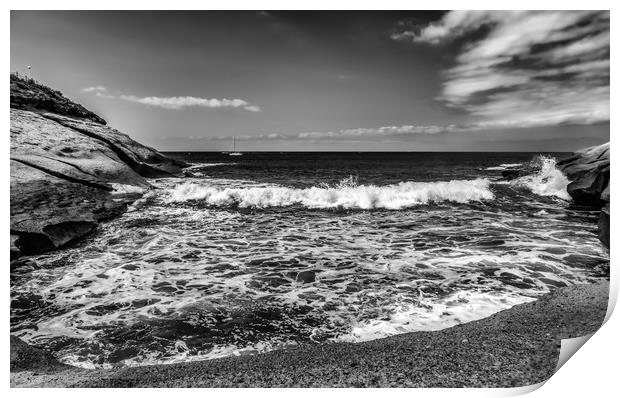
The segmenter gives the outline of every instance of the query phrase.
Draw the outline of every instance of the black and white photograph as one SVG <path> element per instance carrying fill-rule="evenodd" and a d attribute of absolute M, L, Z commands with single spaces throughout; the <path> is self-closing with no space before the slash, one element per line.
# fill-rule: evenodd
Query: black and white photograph
<path fill-rule="evenodd" d="M 558 368 L 565 341 L 593 334 L 605 323 L 610 295 L 610 230 L 610 10 L 65 10 L 10 10 L 10 387 L 155 388 L 504 388 L 532 386 L 548 381 Z"/>

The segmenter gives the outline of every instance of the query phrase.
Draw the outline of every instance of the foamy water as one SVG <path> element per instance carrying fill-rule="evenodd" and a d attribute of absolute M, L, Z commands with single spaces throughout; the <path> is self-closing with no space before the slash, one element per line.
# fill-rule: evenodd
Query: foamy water
<path fill-rule="evenodd" d="M 491 171 L 501 171 L 509 169 L 515 169 L 522 165 L 522 163 L 509 163 L 505 164 L 501 164 L 498 166 L 492 166 L 484 168 L 484 170 Z"/>
<path fill-rule="evenodd" d="M 202 177 L 152 180 L 154 187 L 123 216 L 101 226 L 98 233 L 78 247 L 29 258 L 11 269 L 12 331 L 27 341 L 54 350 L 63 361 L 86 368 L 178 362 L 257 353 L 302 344 L 363 341 L 411 331 L 435 330 L 478 319 L 533 299 L 557 287 L 592 281 L 605 276 L 608 254 L 595 237 L 595 212 L 572 210 L 564 199 L 566 183 L 550 157 L 532 161 L 532 175 L 504 183 L 494 169 L 475 174 L 494 165 L 462 161 L 437 168 L 431 160 L 410 170 L 436 171 L 432 181 L 422 181 L 426 174 L 401 175 L 402 165 L 379 165 L 372 175 L 335 182 L 331 170 L 355 171 L 355 164 L 301 172 L 286 162 L 287 173 L 297 173 L 288 186 L 280 168 L 221 164 L 191 169 Z M 501 165 L 517 164 L 508 157 Z"/>
<path fill-rule="evenodd" d="M 526 187 L 535 194 L 543 196 L 551 196 L 566 200 L 571 199 L 566 189 L 567 185 L 571 182 L 567 178 L 556 166 L 556 159 L 547 157 L 538 157 L 533 161 L 535 166 L 538 170 L 531 174 L 518 178 L 512 182 L 513 185 Z"/>
<path fill-rule="evenodd" d="M 224 186 L 219 182 L 206 181 L 181 183 L 169 191 L 168 202 L 201 201 L 208 205 L 223 206 L 256 207 L 261 208 L 299 205 L 313 209 L 341 208 L 346 209 L 402 209 L 418 205 L 448 201 L 459 203 L 493 199 L 494 195 L 489 188 L 490 182 L 487 178 L 474 180 L 459 180 L 432 182 L 403 182 L 398 184 L 383 186 L 363 185 L 351 186 L 341 185 L 334 187 L 313 187 L 302 189 L 297 189 L 278 186 L 267 186 L 232 188 Z"/>

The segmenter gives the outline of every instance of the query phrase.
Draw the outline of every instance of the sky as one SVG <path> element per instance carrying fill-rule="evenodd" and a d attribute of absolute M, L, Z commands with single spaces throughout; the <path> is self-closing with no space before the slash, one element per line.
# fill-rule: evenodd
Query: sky
<path fill-rule="evenodd" d="M 165 151 L 229 151 L 236 135 L 238 151 L 568 151 L 609 141 L 609 11 L 313 11 L 293 12 L 271 11 L 88 11 L 11 11 L 11 71 L 25 73 L 29 64 L 31 76 L 102 116 L 113 127 L 154 148 Z"/>

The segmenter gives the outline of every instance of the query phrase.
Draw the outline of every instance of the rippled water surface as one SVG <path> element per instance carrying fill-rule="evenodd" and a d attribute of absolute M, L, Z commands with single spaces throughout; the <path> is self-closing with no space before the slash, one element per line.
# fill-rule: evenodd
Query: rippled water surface
<path fill-rule="evenodd" d="M 409 331 L 439 329 L 476 319 L 533 299 L 555 288 L 607 277 L 608 254 L 595 237 L 597 212 L 568 206 L 565 188 L 567 181 L 555 168 L 552 157 L 531 162 L 535 154 L 250 154 L 233 158 L 217 153 L 174 154 L 196 163 L 186 178 L 152 180 L 154 187 L 122 217 L 102 225 L 95 235 L 71 249 L 18 260 L 11 270 L 11 331 L 33 344 L 52 349 L 66 362 L 88 367 L 168 362 L 247 354 L 299 344 L 338 341 L 361 341 Z M 510 182 L 500 181 L 501 170 L 528 164 L 534 174 Z"/>

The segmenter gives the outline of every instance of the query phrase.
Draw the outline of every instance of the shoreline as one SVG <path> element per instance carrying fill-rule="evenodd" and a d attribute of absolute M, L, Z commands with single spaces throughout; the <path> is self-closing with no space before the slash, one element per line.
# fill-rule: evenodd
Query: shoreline
<path fill-rule="evenodd" d="M 531 302 L 518 305 L 480 320 L 432 332 L 413 332 L 360 343 L 336 343 L 302 346 L 249 356 L 231 357 L 174 364 L 142 366 L 129 368 L 88 370 L 49 362 L 49 354 L 25 355 L 29 360 L 14 364 L 12 340 L 10 387 L 521 387 L 544 381 L 553 375 L 558 360 L 561 339 L 578 337 L 595 332 L 602 325 L 607 309 L 609 293 L 609 281 L 601 281 L 594 284 L 576 285 L 558 289 Z"/>

